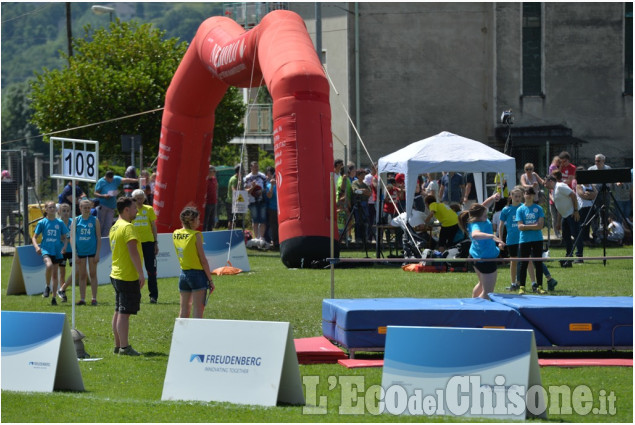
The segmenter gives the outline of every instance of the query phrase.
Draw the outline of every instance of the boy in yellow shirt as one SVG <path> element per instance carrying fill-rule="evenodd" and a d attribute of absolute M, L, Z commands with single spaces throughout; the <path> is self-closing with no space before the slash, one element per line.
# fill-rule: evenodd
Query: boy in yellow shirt
<path fill-rule="evenodd" d="M 132 223 L 137 214 L 137 207 L 131 198 L 122 197 L 117 200 L 117 209 L 119 213 L 119 218 L 110 230 L 109 237 L 112 256 L 112 268 L 110 276 L 115 292 L 115 310 L 112 321 L 112 326 L 115 342 L 114 354 L 138 356 L 141 355 L 129 345 L 129 317 L 139 311 L 140 307 L 141 289 L 145 283 L 141 262 L 142 260 L 141 247 L 138 236 Z"/>

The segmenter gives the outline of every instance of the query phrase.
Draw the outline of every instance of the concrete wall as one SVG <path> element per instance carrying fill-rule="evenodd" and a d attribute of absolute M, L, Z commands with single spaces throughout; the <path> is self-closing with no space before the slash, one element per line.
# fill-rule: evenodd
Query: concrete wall
<path fill-rule="evenodd" d="M 594 153 L 603 152 L 613 166 L 632 166 L 633 136 L 632 95 L 624 95 L 624 3 L 543 3 L 543 97 L 522 97 L 522 3 L 359 3 L 360 113 L 359 132 L 373 160 L 413 142 L 443 131 L 449 131 L 493 145 L 499 144 L 494 135 L 502 111 L 512 108 L 516 127 L 548 126 L 561 125 L 572 129 L 574 137 L 588 142 L 579 148 L 579 165 L 591 165 Z M 322 3 L 322 44 L 327 53 L 327 69 L 339 92 L 331 91 L 332 122 L 335 157 L 344 158 L 342 143 L 350 145 L 350 158 L 356 160 L 356 137 L 348 123 L 342 103 L 346 105 L 351 116 L 355 121 L 355 3 Z M 315 35 L 315 3 L 290 3 L 289 7 L 304 18 L 311 36 Z M 369 164 L 369 157 L 362 149 L 359 156 L 361 165 Z"/>
<path fill-rule="evenodd" d="M 513 108 L 516 126 L 563 125 L 572 129 L 574 136 L 589 142 L 580 146 L 579 161 L 581 165 L 592 165 L 594 153 L 603 152 L 608 158 L 607 163 L 625 167 L 625 160 L 632 166 L 633 128 L 632 113 L 632 96 L 624 96 L 624 16 L 623 3 L 543 3 L 543 87 L 544 97 L 522 97 L 521 3 L 496 3 L 496 42 L 497 50 L 496 73 L 497 110 Z"/>

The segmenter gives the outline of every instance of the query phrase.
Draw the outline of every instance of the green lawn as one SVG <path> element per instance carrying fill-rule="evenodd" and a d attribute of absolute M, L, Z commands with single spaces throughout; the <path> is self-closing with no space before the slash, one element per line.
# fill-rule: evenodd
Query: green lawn
<path fill-rule="evenodd" d="M 326 414 L 311 414 L 301 406 L 281 406 L 270 408 L 236 405 L 227 403 L 163 402 L 161 396 L 174 323 L 179 311 L 177 278 L 159 280 L 160 297 L 157 305 L 149 305 L 146 288 L 139 314 L 131 319 L 131 344 L 145 355 L 137 358 L 121 358 L 112 354 L 113 343 L 111 328 L 113 292 L 109 284 L 100 286 L 98 307 L 83 306 L 76 309 L 76 327 L 86 335 L 85 346 L 92 357 L 103 357 L 99 362 L 79 362 L 86 390 L 82 393 L 60 392 L 49 394 L 2 392 L 2 422 L 374 422 L 469 421 L 453 417 L 418 417 L 341 413 L 351 401 L 348 393 L 342 393 L 339 383 L 351 376 L 362 377 L 365 388 L 381 384 L 381 368 L 347 370 L 340 365 L 300 365 L 300 373 L 306 379 L 320 379 L 316 394 L 307 393 L 307 401 L 325 395 Z M 288 321 L 293 325 L 295 338 L 320 336 L 322 299 L 330 297 L 330 271 L 322 270 L 284 268 L 276 253 L 250 252 L 249 257 L 252 271 L 241 275 L 220 277 L 215 280 L 217 287 L 205 312 L 205 319 L 222 319 Z M 398 297 L 449 298 L 468 298 L 477 279 L 474 273 L 407 273 L 396 267 L 377 266 L 365 268 L 336 269 L 335 274 L 335 297 L 340 298 Z M 579 409 L 570 414 L 549 413 L 549 421 L 584 422 L 633 422 L 633 374 L 631 368 L 608 367 L 562 368 L 547 367 L 541 369 L 543 386 L 588 386 L 596 398 L 602 394 L 615 394 L 615 414 L 581 414 Z M 601 261 L 588 261 L 569 269 L 562 269 L 555 263 L 550 263 L 552 275 L 559 281 L 555 294 L 590 296 L 633 296 L 633 260 L 609 260 L 605 267 Z M 40 296 L 5 296 L 13 257 L 2 257 L 2 310 L 18 311 L 71 312 L 70 302 L 54 307 Z M 497 291 L 502 293 L 509 282 L 509 271 L 503 267 L 499 271 Z M 632 256 L 632 247 L 609 248 L 607 255 Z M 602 256 L 602 248 L 586 248 L 585 256 Z M 551 248 L 552 257 L 564 255 L 560 248 Z M 343 252 L 348 256 L 363 256 L 361 252 Z"/>

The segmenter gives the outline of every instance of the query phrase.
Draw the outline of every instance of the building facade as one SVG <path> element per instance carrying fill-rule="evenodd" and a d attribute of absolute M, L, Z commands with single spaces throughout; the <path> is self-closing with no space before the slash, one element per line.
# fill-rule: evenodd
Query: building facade
<path fill-rule="evenodd" d="M 602 152 L 607 156 L 607 163 L 615 167 L 632 167 L 633 136 L 632 89 L 632 3 L 321 3 L 291 3 L 288 7 L 302 16 L 313 39 L 321 44 L 322 59 L 332 84 L 331 97 L 334 156 L 351 160 L 363 166 L 412 142 L 446 131 L 483 142 L 502 151 L 509 135 L 512 141 L 508 145 L 520 171 L 525 162 L 534 162 L 539 172 L 544 173 L 553 155 L 565 150 L 571 152 L 574 164 L 592 166 L 594 153 Z M 511 111 L 513 124 L 506 126 L 501 121 L 502 111 Z M 322 31 L 316 34 L 316 15 Z M 356 127 L 363 143 L 358 142 Z"/>

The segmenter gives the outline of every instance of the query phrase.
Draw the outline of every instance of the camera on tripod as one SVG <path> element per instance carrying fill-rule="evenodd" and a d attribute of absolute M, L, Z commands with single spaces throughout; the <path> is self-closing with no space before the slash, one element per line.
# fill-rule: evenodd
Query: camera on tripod
<path fill-rule="evenodd" d="M 513 123 L 513 116 L 511 108 L 510 110 L 503 111 L 501 117 L 501 122 L 506 125 L 512 125 Z"/>

